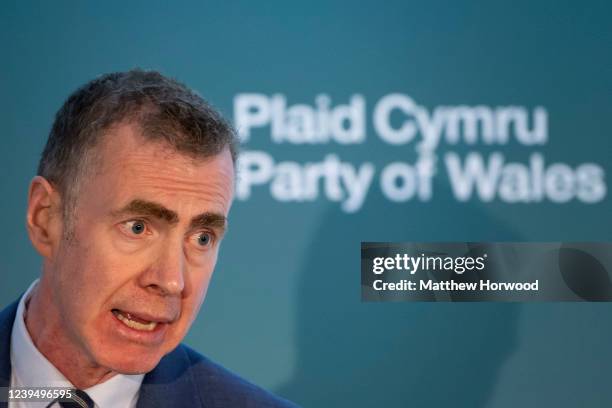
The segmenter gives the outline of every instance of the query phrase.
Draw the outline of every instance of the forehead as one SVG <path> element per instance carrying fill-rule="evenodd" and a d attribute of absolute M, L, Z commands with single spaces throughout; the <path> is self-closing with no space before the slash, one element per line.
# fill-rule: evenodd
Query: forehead
<path fill-rule="evenodd" d="M 234 169 L 230 152 L 227 148 L 219 154 L 202 159 L 195 159 L 175 150 L 164 142 L 148 141 L 140 133 L 138 127 L 128 124 L 121 124 L 110 130 L 95 150 L 96 160 L 96 170 L 91 179 L 94 191 L 89 193 L 95 196 L 105 195 L 97 198 L 109 205 L 120 205 L 135 198 L 163 203 L 180 213 L 182 207 L 186 212 L 199 211 L 216 211 L 227 215 L 233 197 Z"/>

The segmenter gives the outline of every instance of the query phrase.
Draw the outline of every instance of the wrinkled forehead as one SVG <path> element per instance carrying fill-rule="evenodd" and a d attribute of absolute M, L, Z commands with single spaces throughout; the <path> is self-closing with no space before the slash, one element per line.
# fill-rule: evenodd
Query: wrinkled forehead
<path fill-rule="evenodd" d="M 94 155 L 104 159 L 107 164 L 110 159 L 116 158 L 123 154 L 142 150 L 162 160 L 177 156 L 182 158 L 186 161 L 190 161 L 195 165 L 208 160 L 212 157 L 229 152 L 234 168 L 235 166 L 229 144 L 220 149 L 214 142 L 207 143 L 205 139 L 196 144 L 194 140 L 178 136 L 174 137 L 171 129 L 156 131 L 147 130 L 135 121 L 116 123 L 104 131 L 97 145 L 94 149 Z"/>
<path fill-rule="evenodd" d="M 228 212 L 232 200 L 234 184 L 234 165 L 229 148 L 209 157 L 198 157 L 179 152 L 165 141 L 150 141 L 141 135 L 137 127 L 129 125 L 120 125 L 111 130 L 94 150 L 95 171 L 91 178 L 92 182 L 96 184 L 94 193 L 112 194 L 118 200 L 128 200 L 139 194 L 140 199 L 162 199 L 201 202 L 215 205 L 218 211 Z"/>

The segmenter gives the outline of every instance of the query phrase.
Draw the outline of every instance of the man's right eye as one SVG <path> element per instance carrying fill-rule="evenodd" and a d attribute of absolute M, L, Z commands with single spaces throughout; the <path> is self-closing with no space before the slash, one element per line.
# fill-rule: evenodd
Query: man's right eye
<path fill-rule="evenodd" d="M 124 223 L 123 224 L 126 230 L 131 233 L 136 235 L 140 235 L 144 233 L 146 229 L 146 225 L 144 221 L 140 220 L 131 220 Z"/>

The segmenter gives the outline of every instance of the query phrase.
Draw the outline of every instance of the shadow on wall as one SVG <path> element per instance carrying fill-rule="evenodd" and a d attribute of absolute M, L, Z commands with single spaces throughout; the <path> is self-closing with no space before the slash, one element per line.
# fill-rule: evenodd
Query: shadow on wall
<path fill-rule="evenodd" d="M 379 195 L 373 194 L 359 214 L 347 215 L 336 209 L 327 210 L 312 240 L 300 278 L 296 322 L 297 356 L 294 377 L 276 392 L 306 407 L 447 407 L 451 406 L 484 407 L 492 391 L 501 367 L 516 348 L 517 328 L 520 304 L 511 303 L 361 303 L 360 298 L 360 241 L 367 241 L 519 241 L 520 237 L 508 227 L 474 204 L 458 204 L 440 200 L 428 203 L 396 205 L 387 202 Z"/>

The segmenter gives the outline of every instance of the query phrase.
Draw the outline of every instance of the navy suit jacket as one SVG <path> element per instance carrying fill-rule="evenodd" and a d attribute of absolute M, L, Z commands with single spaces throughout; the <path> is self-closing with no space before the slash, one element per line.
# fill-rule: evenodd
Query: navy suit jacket
<path fill-rule="evenodd" d="M 180 344 L 177 348 L 162 358 L 156 368 L 146 374 L 141 385 L 137 408 L 162 407 L 201 407 L 206 408 L 229 407 L 297 407 L 292 403 L 282 399 L 248 382 L 218 365 L 186 346 Z M 18 303 L 15 302 L 0 312 L 0 387 L 9 387 L 11 376 L 10 349 L 11 334 Z M 0 408 L 7 408 L 7 402 L 0 402 Z"/>

